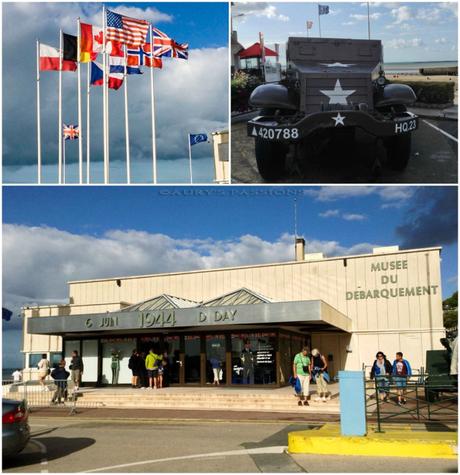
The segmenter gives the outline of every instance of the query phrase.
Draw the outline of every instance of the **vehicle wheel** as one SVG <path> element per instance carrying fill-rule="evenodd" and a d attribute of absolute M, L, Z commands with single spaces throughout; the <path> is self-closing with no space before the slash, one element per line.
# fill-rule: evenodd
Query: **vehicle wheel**
<path fill-rule="evenodd" d="M 285 164 L 287 152 L 289 150 L 287 146 L 279 142 L 273 142 L 255 138 L 255 152 L 257 165 L 260 175 L 267 181 L 273 181 L 281 178 L 286 173 L 286 164 Z"/>
<path fill-rule="evenodd" d="M 390 168 L 394 170 L 400 171 L 404 170 L 407 166 L 410 157 L 411 151 L 411 133 L 400 135 L 392 137 L 385 142 L 385 146 L 387 153 L 387 161 Z"/>

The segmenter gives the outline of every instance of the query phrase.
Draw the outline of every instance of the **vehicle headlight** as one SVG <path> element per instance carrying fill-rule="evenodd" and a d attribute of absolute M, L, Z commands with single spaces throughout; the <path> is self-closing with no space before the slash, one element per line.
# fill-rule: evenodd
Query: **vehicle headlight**
<path fill-rule="evenodd" d="M 384 86 L 386 83 L 386 78 L 382 75 L 383 76 L 379 76 L 379 77 L 376 81 L 378 86 Z"/>

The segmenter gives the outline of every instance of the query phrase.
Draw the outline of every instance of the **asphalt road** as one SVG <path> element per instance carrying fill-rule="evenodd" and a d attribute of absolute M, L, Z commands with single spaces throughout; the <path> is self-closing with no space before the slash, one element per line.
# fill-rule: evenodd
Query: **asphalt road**
<path fill-rule="evenodd" d="M 328 147 L 315 157 L 310 157 L 303 176 L 298 172 L 293 172 L 280 178 L 278 183 L 412 183 L 457 183 L 458 169 L 457 163 L 458 155 L 458 142 L 440 132 L 445 132 L 456 138 L 458 122 L 453 120 L 435 119 L 425 119 L 421 118 L 419 128 L 412 136 L 412 152 L 410 161 L 405 171 L 401 172 L 391 171 L 385 164 L 378 175 L 373 175 L 373 167 L 376 155 L 375 148 L 370 137 L 359 133 L 356 148 L 352 151 L 338 147 Z M 246 122 L 232 124 L 231 135 L 232 183 L 266 183 L 258 173 L 254 151 L 254 139 L 246 135 Z"/>
<path fill-rule="evenodd" d="M 307 424 L 266 422 L 177 422 L 130 420 L 83 420 L 75 416 L 71 418 L 41 418 L 32 416 L 31 421 L 33 437 L 24 452 L 8 461 L 4 461 L 3 471 L 8 473 L 57 472 L 173 472 L 220 472 L 243 473 L 266 472 L 276 473 L 317 472 L 457 472 L 457 464 L 455 460 L 414 459 L 385 457 L 379 458 L 296 455 L 292 456 L 285 453 L 288 432 L 315 427 Z"/>

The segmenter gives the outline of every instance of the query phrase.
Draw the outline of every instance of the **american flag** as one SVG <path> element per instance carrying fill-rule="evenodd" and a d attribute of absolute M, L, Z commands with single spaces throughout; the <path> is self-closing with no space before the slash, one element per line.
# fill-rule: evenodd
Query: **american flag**
<path fill-rule="evenodd" d="M 124 44 L 128 44 L 134 46 L 140 46 L 146 43 L 147 33 L 149 29 L 149 23 L 145 20 L 141 20 L 135 19 L 118 14 L 107 9 L 107 20 L 106 37 L 107 41 L 116 41 Z"/>
<path fill-rule="evenodd" d="M 75 140 L 79 138 L 79 129 L 78 125 L 69 125 L 63 124 L 63 135 L 65 140 Z"/>
<path fill-rule="evenodd" d="M 184 59 L 188 59 L 188 44 L 179 44 L 162 32 L 156 28 L 152 27 L 153 38 L 154 52 L 154 56 L 158 58 L 165 57 L 177 58 Z"/>

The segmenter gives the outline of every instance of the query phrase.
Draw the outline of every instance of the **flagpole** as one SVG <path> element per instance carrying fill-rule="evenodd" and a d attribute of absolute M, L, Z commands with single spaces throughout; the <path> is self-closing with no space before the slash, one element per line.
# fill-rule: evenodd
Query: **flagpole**
<path fill-rule="evenodd" d="M 62 185 L 62 73 L 63 55 L 62 34 L 62 30 L 60 30 L 59 35 L 60 35 L 59 42 L 60 46 L 59 51 L 59 82 L 58 105 L 58 121 L 59 123 L 58 130 L 58 176 L 59 174 L 58 183 Z"/>
<path fill-rule="evenodd" d="M 81 65 L 80 61 L 81 39 L 81 35 L 80 18 L 78 17 L 77 21 L 78 25 L 77 48 L 77 72 L 78 92 L 77 96 L 78 102 L 78 113 L 79 141 L 78 147 L 79 153 L 79 184 L 83 184 L 83 150 L 82 146 L 83 136 L 82 117 L 82 113 L 81 80 Z"/>
<path fill-rule="evenodd" d="M 65 185 L 66 181 L 66 160 L 65 156 L 66 146 L 66 140 L 63 140 L 63 145 L 62 143 L 63 149 L 63 154 L 62 152 L 63 160 L 63 182 Z"/>
<path fill-rule="evenodd" d="M 321 25 L 320 16 L 321 18 L 320 11 L 320 6 L 318 3 L 318 15 L 319 31 L 319 36 L 321 39 Z"/>
<path fill-rule="evenodd" d="M 152 130 L 152 149 L 153 183 L 156 184 L 157 182 L 157 172 L 156 149 L 155 121 L 155 109 L 154 86 L 154 79 L 153 75 L 154 69 L 154 47 L 152 27 L 150 23 L 149 27 L 150 31 L 150 45 L 151 73 L 150 77 L 151 99 L 151 108 Z"/>
<path fill-rule="evenodd" d="M 129 133 L 128 110 L 128 83 L 127 78 L 128 80 L 127 69 L 127 44 L 124 47 L 124 90 L 125 112 L 125 124 L 126 146 L 126 158 L 127 180 L 127 184 L 130 184 L 131 180 L 130 171 L 130 150 Z"/>
<path fill-rule="evenodd" d="M 188 139 L 189 157 L 189 163 L 190 177 L 190 181 L 191 185 L 193 183 L 192 170 L 192 162 L 191 147 L 190 138 L 190 134 L 188 134 Z"/>
<path fill-rule="evenodd" d="M 86 150 L 87 160 L 86 167 L 87 165 L 86 176 L 86 183 L 89 184 L 90 182 L 90 87 L 91 65 L 91 60 L 87 64 L 87 133 Z"/>
<path fill-rule="evenodd" d="M 37 47 L 37 106 L 37 155 L 38 177 L 38 184 L 41 184 L 41 126 L 40 103 L 40 43 L 38 39 L 36 43 Z"/>
<path fill-rule="evenodd" d="M 103 52 L 102 50 L 103 58 L 103 155 L 104 161 L 103 165 L 104 169 L 104 184 L 108 184 L 108 162 L 107 139 L 107 110 L 106 106 L 107 98 L 107 76 L 106 71 L 107 67 L 106 50 L 106 24 L 105 5 L 103 5 L 102 15 L 103 27 Z"/>
<path fill-rule="evenodd" d="M 367 2 L 367 6 L 368 20 L 368 39 L 370 40 L 370 10 L 369 2 Z"/>

